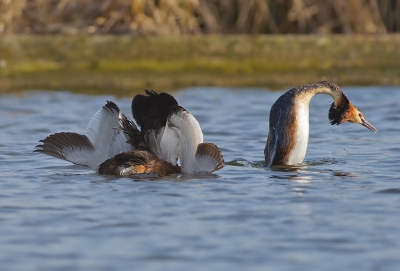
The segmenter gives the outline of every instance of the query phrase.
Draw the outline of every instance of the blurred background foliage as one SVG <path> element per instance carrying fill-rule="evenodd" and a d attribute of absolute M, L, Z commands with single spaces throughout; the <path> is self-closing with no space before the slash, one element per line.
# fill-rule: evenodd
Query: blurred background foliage
<path fill-rule="evenodd" d="M 97 93 L 110 90 L 128 93 L 146 88 L 170 90 L 191 86 L 264 86 L 280 88 L 326 79 L 349 85 L 400 85 L 400 35 L 394 33 L 400 33 L 400 0 L 139 0 L 0 0 L 0 92 L 29 89 L 66 89 Z"/>
<path fill-rule="evenodd" d="M 223 34 L 285 34 L 289 33 L 304 34 L 330 34 L 334 33 L 351 34 L 391 33 L 400 32 L 400 0 L 394 0 L 279 0 L 0 0 L 0 33 L 13 34 L 120 34 L 143 35 L 180 35 L 204 33 Z"/>

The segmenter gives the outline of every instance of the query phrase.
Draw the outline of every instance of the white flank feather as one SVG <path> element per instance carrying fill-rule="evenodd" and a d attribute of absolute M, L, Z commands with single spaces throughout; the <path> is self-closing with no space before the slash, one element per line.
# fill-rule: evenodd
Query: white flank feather
<path fill-rule="evenodd" d="M 159 158 L 174 165 L 177 165 L 177 161 L 179 157 L 179 138 L 174 130 L 169 129 L 168 124 L 167 125 L 157 130 L 153 130 L 146 135 L 147 139 L 148 145 L 151 151 Z"/>
<path fill-rule="evenodd" d="M 169 162 L 174 165 L 176 165 L 178 160 L 181 149 L 180 143 L 180 139 L 176 131 L 170 128 L 167 121 L 167 123 L 165 127 L 163 127 L 163 133 L 160 141 L 159 144 L 161 152 L 161 156 L 160 156 L 162 160 Z"/>
<path fill-rule="evenodd" d="M 179 139 L 178 149 L 179 153 L 179 157 L 181 165 L 181 169 L 183 173 L 196 173 L 196 167 L 195 156 L 198 144 L 203 143 L 203 134 L 201 130 L 200 126 L 198 122 L 194 117 L 185 110 L 179 110 L 168 117 L 166 128 L 166 132 L 170 133 L 174 132 Z"/>

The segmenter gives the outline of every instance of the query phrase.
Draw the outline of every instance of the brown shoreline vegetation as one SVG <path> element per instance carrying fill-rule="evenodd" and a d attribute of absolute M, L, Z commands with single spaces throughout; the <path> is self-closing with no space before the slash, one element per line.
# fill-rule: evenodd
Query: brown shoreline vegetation
<path fill-rule="evenodd" d="M 399 1 L 356 0 L 320 1 L 314 0 L 95 0 L 0 0 L 0 92 L 31 89 L 68 90 L 95 94 L 111 92 L 122 97 L 151 87 L 159 91 L 169 91 L 191 86 L 219 86 L 242 87 L 249 86 L 281 88 L 328 79 L 342 85 L 400 85 L 400 35 L 395 33 L 400 29 L 400 6 Z"/>
<path fill-rule="evenodd" d="M 400 32 L 400 2 L 396 0 L 339 0 L 331 1 L 309 0 L 0 0 L 0 32 L 18 34 L 161 34 L 165 35 L 198 34 L 330 34 L 379 34 Z"/>

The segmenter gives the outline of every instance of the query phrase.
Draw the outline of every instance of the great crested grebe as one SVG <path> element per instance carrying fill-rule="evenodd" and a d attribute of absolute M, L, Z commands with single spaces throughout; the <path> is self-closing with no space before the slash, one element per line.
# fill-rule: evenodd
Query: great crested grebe
<path fill-rule="evenodd" d="M 306 154 L 309 135 L 309 104 L 312 97 L 318 94 L 325 94 L 330 95 L 333 99 L 329 112 L 329 120 L 332 125 L 338 125 L 347 121 L 360 124 L 374 132 L 378 131 L 365 119 L 363 115 L 348 99 L 337 84 L 327 81 L 322 81 L 317 83 L 304 85 L 291 89 L 278 98 L 271 108 L 269 122 L 269 131 L 264 153 L 267 166 L 278 165 L 293 165 L 302 163 Z"/>
<path fill-rule="evenodd" d="M 158 94 L 152 90 L 146 90 L 146 95 L 136 95 L 132 101 L 132 114 L 139 128 L 120 111 L 115 103 L 108 101 L 91 119 L 84 135 L 70 132 L 64 132 L 53 134 L 39 141 L 43 144 L 36 146 L 35 152 L 39 152 L 80 165 L 96 169 L 100 174 L 129 175 L 144 173 L 153 173 L 161 175 L 166 175 L 176 173 L 199 174 L 209 174 L 223 167 L 224 163 L 223 157 L 217 146 L 211 143 L 203 143 L 203 134 L 199 124 L 196 119 L 177 103 L 173 96 L 165 93 Z M 179 158 L 180 166 L 177 164 Z"/>

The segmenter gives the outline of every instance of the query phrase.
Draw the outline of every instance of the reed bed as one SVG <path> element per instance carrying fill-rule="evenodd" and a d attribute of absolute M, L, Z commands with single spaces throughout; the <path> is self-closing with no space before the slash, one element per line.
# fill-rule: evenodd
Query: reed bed
<path fill-rule="evenodd" d="M 118 34 L 145 35 L 177 35 L 217 33 L 222 34 L 284 34 L 288 33 L 305 34 L 315 33 L 320 34 L 341 33 L 345 34 L 388 33 L 400 32 L 400 0 L 330 0 L 326 1 L 314 0 L 0 0 L 0 33 L 19 34 Z"/>

